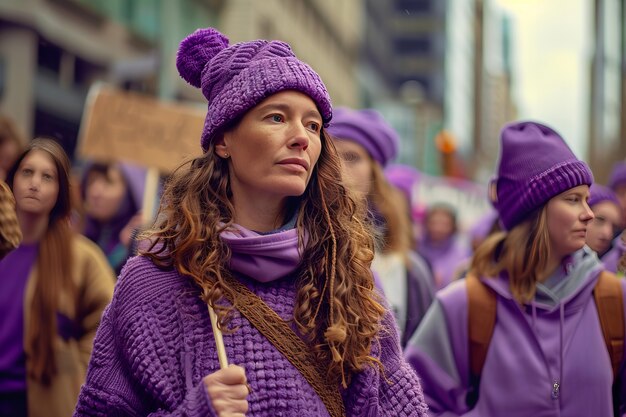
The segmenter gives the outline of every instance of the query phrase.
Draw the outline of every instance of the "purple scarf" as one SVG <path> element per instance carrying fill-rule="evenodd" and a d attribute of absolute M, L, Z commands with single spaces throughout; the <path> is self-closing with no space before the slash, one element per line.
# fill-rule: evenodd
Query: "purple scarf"
<path fill-rule="evenodd" d="M 222 232 L 219 237 L 230 247 L 232 253 L 229 266 L 232 270 L 250 277 L 259 282 L 267 283 L 283 277 L 293 272 L 301 261 L 301 251 L 298 246 L 298 235 L 296 227 L 290 229 L 269 234 L 261 234 L 247 229 L 239 225 L 234 224 L 231 228 Z"/>

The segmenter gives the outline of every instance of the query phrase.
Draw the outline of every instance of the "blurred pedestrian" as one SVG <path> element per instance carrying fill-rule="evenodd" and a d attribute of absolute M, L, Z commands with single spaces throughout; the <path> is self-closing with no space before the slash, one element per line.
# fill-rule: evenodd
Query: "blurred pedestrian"
<path fill-rule="evenodd" d="M 5 257 L 8 253 L 16 248 L 21 243 L 22 235 L 16 215 L 15 200 L 9 186 L 2 180 L 0 180 L 0 260 Z"/>
<path fill-rule="evenodd" d="M 456 209 L 449 204 L 438 202 L 430 205 L 427 209 L 418 248 L 418 252 L 427 260 L 433 270 L 434 284 L 437 290 L 444 288 L 459 276 L 463 268 L 463 263 L 470 254 L 469 248 L 461 242 L 458 233 L 458 226 Z"/>
<path fill-rule="evenodd" d="M 353 191 L 357 198 L 364 199 L 369 208 L 369 214 L 378 238 L 372 268 L 378 275 L 386 297 L 395 314 L 400 331 L 403 347 L 417 327 L 433 298 L 434 292 L 430 268 L 423 258 L 412 250 L 413 237 L 411 223 L 407 210 L 408 204 L 402 192 L 389 183 L 384 174 L 384 167 L 397 156 L 399 140 L 395 131 L 378 112 L 372 109 L 354 110 L 343 108 L 338 108 L 334 111 L 332 123 L 326 132 L 333 137 L 335 146 L 343 162 L 343 178 L 349 189 Z"/>
<path fill-rule="evenodd" d="M 586 242 L 589 247 L 596 252 L 601 259 L 610 250 L 615 233 L 619 230 L 621 223 L 621 208 L 618 200 L 612 190 L 595 182 L 590 188 L 590 195 L 588 203 L 594 214 L 594 218 L 589 224 L 587 228 L 587 233 Z M 609 270 L 616 272 L 616 268 L 610 268 L 606 265 Z"/>
<path fill-rule="evenodd" d="M 495 206 L 505 230 L 490 237 L 477 249 L 468 278 L 458 281 L 439 293 L 407 349 L 407 357 L 421 376 L 431 415 L 498 416 L 522 417 L 539 415 L 580 416 L 613 416 L 612 385 L 614 371 L 621 370 L 615 379 L 624 380 L 622 363 L 612 363 L 613 356 L 608 354 L 593 290 L 600 279 L 623 297 L 626 283 L 603 271 L 603 267 L 596 254 L 585 246 L 586 229 L 594 216 L 587 203 L 593 178 L 589 167 L 574 155 L 558 133 L 545 125 L 534 122 L 516 122 L 506 126 L 501 132 L 501 151 L 496 179 L 492 183 Z M 485 330 L 487 321 L 479 323 L 472 317 L 475 288 L 483 288 L 494 302 L 490 313 L 482 310 L 483 318 L 492 314 L 492 333 L 478 352 L 473 342 L 480 339 L 472 329 L 475 325 Z M 623 392 L 616 392 L 615 402 L 623 405 Z"/>
<path fill-rule="evenodd" d="M 87 164 L 81 182 L 81 195 L 84 205 L 83 234 L 96 243 L 102 249 L 115 272 L 119 274 L 126 261 L 131 255 L 131 237 L 134 231 L 142 227 L 141 210 L 145 185 L 146 169 L 124 162 L 111 162 L 107 163 L 96 162 Z"/>
<path fill-rule="evenodd" d="M 25 141 L 12 120 L 6 116 L 0 115 L 0 180 L 5 180 L 8 171 L 9 171 L 20 154 L 25 145 Z"/>
<path fill-rule="evenodd" d="M 373 241 L 363 222 L 363 208 L 349 198 L 341 183 L 340 160 L 322 128 L 331 120 L 331 100 L 319 76 L 306 64 L 298 60 L 285 42 L 257 40 L 228 46 L 228 39 L 212 28 L 198 30 L 181 42 L 176 64 L 182 77 L 203 92 L 208 101 L 208 111 L 200 142 L 205 153 L 179 169 L 166 186 L 154 229 L 144 234 L 152 245 L 142 255 L 129 260 L 122 272 L 111 307 L 106 311 L 75 415 L 150 415 L 273 416 L 284 415 L 419 416 L 425 414 L 420 385 L 414 372 L 403 359 L 394 320 L 377 295 L 369 267 L 373 254 Z M 214 307 L 223 333 L 224 356 L 212 330 L 206 303 Z M 218 354 L 236 364 L 220 369 Z"/>
<path fill-rule="evenodd" d="M 17 217 L 23 236 L 22 244 L 0 261 L 0 273 L 3 283 L 3 290 L 0 294 L 0 315 L 3 319 L 0 332 L 0 416 L 69 416 L 75 407 L 80 387 L 84 380 L 93 340 L 103 310 L 112 297 L 114 282 L 113 273 L 97 246 L 82 236 L 72 232 L 69 222 L 70 211 L 69 160 L 62 147 L 52 140 L 35 139 L 18 158 L 7 178 L 15 196 Z"/>

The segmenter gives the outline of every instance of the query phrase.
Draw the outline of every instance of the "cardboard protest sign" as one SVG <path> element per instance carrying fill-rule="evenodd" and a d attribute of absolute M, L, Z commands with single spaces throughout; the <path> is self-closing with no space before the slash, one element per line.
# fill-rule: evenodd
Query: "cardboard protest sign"
<path fill-rule="evenodd" d="M 161 101 L 153 97 L 137 93 L 124 91 L 99 85 L 92 88 L 89 94 L 81 126 L 81 136 L 78 150 L 81 157 L 98 160 L 125 160 L 150 168 L 156 168 L 162 173 L 170 173 L 180 165 L 184 160 L 201 154 L 200 137 L 203 127 L 206 111 L 186 105 Z"/>

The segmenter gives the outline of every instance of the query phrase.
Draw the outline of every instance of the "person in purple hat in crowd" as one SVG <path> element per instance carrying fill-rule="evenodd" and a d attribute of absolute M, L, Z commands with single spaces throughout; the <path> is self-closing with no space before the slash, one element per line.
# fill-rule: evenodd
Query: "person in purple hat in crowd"
<path fill-rule="evenodd" d="M 70 160 L 58 142 L 48 139 L 35 139 L 30 142 L 7 174 L 7 182 L 11 188 L 15 199 L 15 210 L 21 234 L 21 244 L 0 260 L 0 276 L 3 280 L 0 295 L 0 402 L 0 416 L 23 417 L 65 417 L 71 415 L 77 401 L 81 385 L 84 381 L 96 331 L 103 311 L 112 298 L 115 280 L 113 272 L 99 248 L 87 238 L 73 231 L 70 226 Z"/>
<path fill-rule="evenodd" d="M 336 108 L 327 133 L 333 137 L 335 146 L 343 161 L 344 173 L 343 177 L 349 189 L 359 198 L 365 201 L 369 208 L 370 220 L 373 224 L 378 237 L 372 269 L 378 276 L 386 297 L 395 314 L 400 330 L 403 347 L 415 330 L 433 299 L 432 275 L 429 267 L 422 257 L 412 251 L 413 236 L 409 217 L 405 209 L 408 205 L 402 192 L 389 183 L 384 174 L 385 166 L 397 156 L 399 139 L 395 131 L 378 112 L 372 109 L 353 110 L 346 108 Z"/>
<path fill-rule="evenodd" d="M 440 202 L 432 204 L 428 207 L 423 221 L 422 234 L 419 240 L 418 251 L 431 265 L 433 272 L 435 288 L 439 290 L 458 278 L 463 268 L 463 263 L 470 254 L 469 248 L 460 241 L 457 232 L 457 216 L 456 209 L 449 204 Z"/>
<path fill-rule="evenodd" d="M 623 412 L 624 397 L 623 384 L 612 397 L 613 376 L 624 381 L 624 363 L 612 363 L 604 337 L 593 295 L 598 279 L 624 297 L 626 283 L 603 271 L 603 266 L 594 252 L 585 247 L 586 231 L 594 216 L 587 202 L 593 177 L 589 167 L 575 156 L 557 132 L 541 123 L 522 120 L 505 126 L 501 133 L 501 146 L 496 178 L 491 183 L 491 196 L 504 230 L 489 237 L 476 251 L 468 277 L 452 284 L 439 293 L 406 350 L 406 356 L 421 377 L 431 416 L 562 416 L 612 416 L 616 405 Z M 469 338 L 469 286 L 483 288 L 494 297 L 494 325 L 481 367 L 477 366 Z"/>
<path fill-rule="evenodd" d="M 132 255 L 130 250 L 131 244 L 130 240 L 133 230 L 141 226 L 141 211 L 145 182 L 146 170 L 133 164 L 122 162 L 113 162 L 107 163 L 95 162 L 89 164 L 85 167 L 80 186 L 81 196 L 84 205 L 83 234 L 99 245 L 106 255 L 110 264 L 118 275 L 127 259 Z"/>
<path fill-rule="evenodd" d="M 615 164 L 610 175 L 609 179 L 608 186 L 615 194 L 617 198 L 620 203 L 622 214 L 622 218 L 621 229 L 626 229 L 626 161 L 622 161 Z"/>
<path fill-rule="evenodd" d="M 325 130 L 332 117 L 331 99 L 319 75 L 296 57 L 287 43 L 276 41 L 257 40 L 229 45 L 228 39 L 214 28 L 200 29 L 181 41 L 176 62 L 181 77 L 202 91 L 209 104 L 201 141 L 204 154 L 181 166 L 167 182 L 155 225 L 142 235 L 151 245 L 126 263 L 119 278 L 113 300 L 103 317 L 86 380 L 74 416 L 116 415 L 121 416 L 356 416 L 425 416 L 426 410 L 418 377 L 403 357 L 393 315 L 377 292 L 370 267 L 374 250 L 373 238 L 365 222 L 365 206 L 350 198 L 341 181 L 341 161 Z M 213 331 L 207 304 L 214 308 L 224 341 Z"/>
<path fill-rule="evenodd" d="M 613 237 L 619 229 L 621 222 L 621 209 L 616 196 L 610 188 L 595 183 L 590 186 L 590 195 L 588 204 L 594 213 L 594 219 L 588 224 L 586 241 L 587 245 L 604 261 L 604 257 L 611 248 Z M 616 257 L 612 268 L 604 262 L 609 271 L 616 272 Z"/>

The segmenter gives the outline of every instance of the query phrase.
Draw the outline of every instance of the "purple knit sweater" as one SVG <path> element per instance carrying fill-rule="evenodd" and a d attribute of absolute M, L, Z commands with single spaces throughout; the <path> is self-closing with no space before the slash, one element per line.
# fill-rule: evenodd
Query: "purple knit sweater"
<path fill-rule="evenodd" d="M 174 271 L 161 271 L 146 257 L 135 257 L 128 262 L 118 281 L 113 301 L 104 314 L 95 342 L 86 382 L 82 389 L 74 416 L 216 416 L 202 382 L 203 377 L 218 370 L 219 365 L 206 304 L 200 301 L 198 287 Z M 301 417 L 328 416 L 326 409 L 313 389 L 287 359 L 244 318 L 236 312 L 232 324 L 238 331 L 223 336 L 229 361 L 244 367 L 253 393 L 248 396 L 249 410 L 246 416 L 296 416 Z M 354 377 L 350 387 L 342 392 L 347 416 L 426 416 L 426 410 L 421 387 L 415 373 L 403 358 L 392 314 L 386 314 L 379 342 L 373 344 L 372 355 L 383 363 L 385 371 L 382 375 L 376 367 L 371 367 Z M 242 278 L 242 282 L 258 295 L 284 319 L 292 319 L 296 292 L 293 280 L 287 277 L 266 284 Z"/>

